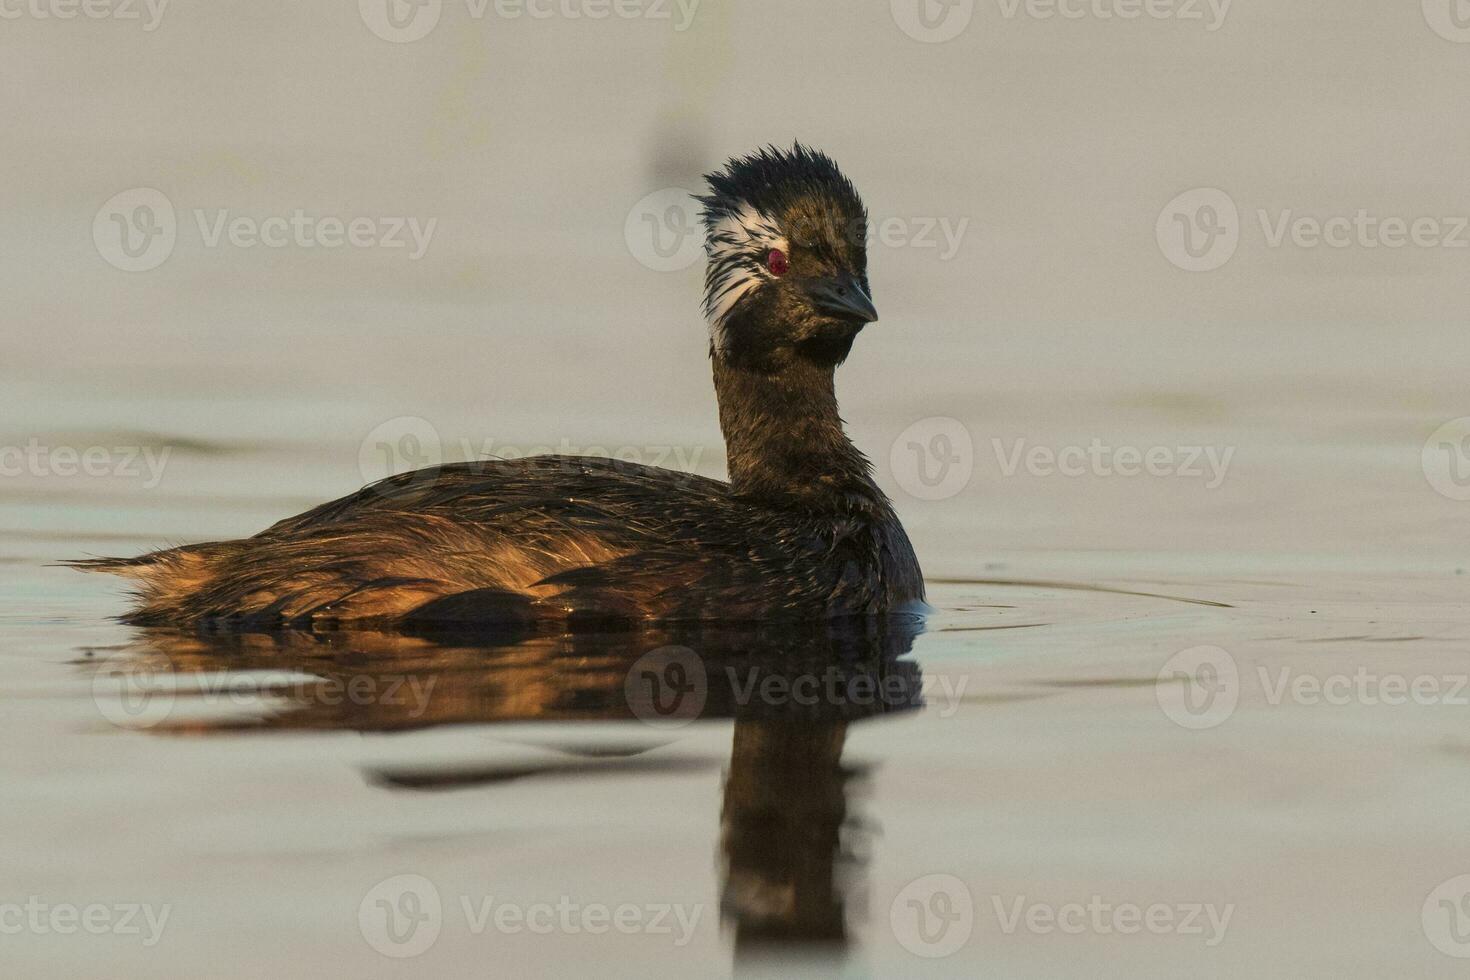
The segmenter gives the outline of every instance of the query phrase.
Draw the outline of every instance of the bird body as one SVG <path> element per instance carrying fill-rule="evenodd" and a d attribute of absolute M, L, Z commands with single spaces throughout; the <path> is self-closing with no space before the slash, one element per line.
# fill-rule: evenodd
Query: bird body
<path fill-rule="evenodd" d="M 837 409 L 833 374 L 864 324 L 876 318 L 867 290 L 864 240 L 851 232 L 867 220 L 857 193 L 828 158 L 798 145 L 733 161 L 710 181 L 713 193 L 704 199 L 709 269 L 705 286 L 714 378 L 731 482 L 607 459 L 555 455 L 459 464 L 402 474 L 279 523 L 251 538 L 186 546 L 133 558 L 84 560 L 75 566 L 123 574 L 135 580 L 140 602 L 127 620 L 150 626 L 206 625 L 247 629 L 311 628 L 390 623 L 431 625 L 557 621 L 598 625 L 644 621 L 749 621 L 881 614 L 923 602 L 922 576 L 911 545 L 889 502 L 871 478 L 869 463 L 845 436 Z"/>

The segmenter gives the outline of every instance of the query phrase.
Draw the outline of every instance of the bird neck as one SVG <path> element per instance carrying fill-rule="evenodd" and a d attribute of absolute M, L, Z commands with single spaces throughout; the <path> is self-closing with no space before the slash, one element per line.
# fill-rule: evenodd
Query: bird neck
<path fill-rule="evenodd" d="M 846 437 L 838 411 L 833 367 L 795 356 L 770 370 L 734 364 L 717 352 L 712 361 L 721 425 L 726 444 L 730 485 L 735 494 L 775 508 L 844 513 L 864 512 L 876 517 L 887 510 L 886 499 L 871 478 L 869 461 Z"/>

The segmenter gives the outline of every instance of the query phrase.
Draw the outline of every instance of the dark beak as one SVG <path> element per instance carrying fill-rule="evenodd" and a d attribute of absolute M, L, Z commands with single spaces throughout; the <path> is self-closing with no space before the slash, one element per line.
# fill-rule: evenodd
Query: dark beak
<path fill-rule="evenodd" d="M 841 318 L 858 320 L 865 324 L 876 321 L 879 315 L 862 281 L 856 276 L 844 275 L 832 278 L 812 280 L 807 284 L 807 291 L 815 307 L 822 313 Z"/>

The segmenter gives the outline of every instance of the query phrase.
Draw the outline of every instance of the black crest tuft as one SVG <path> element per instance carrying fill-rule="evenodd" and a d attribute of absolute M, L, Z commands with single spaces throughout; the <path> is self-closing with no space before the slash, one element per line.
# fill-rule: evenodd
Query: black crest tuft
<path fill-rule="evenodd" d="M 771 145 L 752 155 L 732 159 L 723 170 L 705 176 L 712 193 L 699 198 L 704 207 L 703 216 L 707 230 L 722 219 L 737 213 L 745 202 L 767 216 L 782 220 L 798 217 L 814 208 L 820 208 L 840 222 L 854 226 L 867 223 L 866 209 L 854 185 L 827 155 L 797 142 L 789 151 Z"/>

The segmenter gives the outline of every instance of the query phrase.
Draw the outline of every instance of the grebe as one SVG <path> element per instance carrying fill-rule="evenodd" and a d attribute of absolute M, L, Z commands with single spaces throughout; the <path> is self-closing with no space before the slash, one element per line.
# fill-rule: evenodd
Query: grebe
<path fill-rule="evenodd" d="M 125 620 L 137 625 L 261 630 L 338 628 L 364 624 L 433 625 L 559 622 L 570 627 L 643 622 L 805 620 L 921 609 L 924 592 L 918 561 L 891 504 L 871 477 L 868 459 L 845 437 L 835 395 L 834 375 L 862 327 L 877 319 L 866 277 L 867 212 L 855 188 L 828 156 L 797 143 L 790 151 L 769 147 L 706 177 L 711 193 L 702 197 L 707 259 L 704 300 L 720 423 L 727 448 L 729 482 L 607 459 L 556 455 L 458 464 L 394 476 L 240 540 L 195 544 L 130 558 L 78 560 L 74 567 L 122 574 L 135 580 L 139 602 Z"/>

